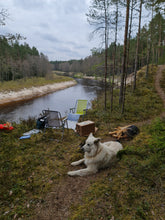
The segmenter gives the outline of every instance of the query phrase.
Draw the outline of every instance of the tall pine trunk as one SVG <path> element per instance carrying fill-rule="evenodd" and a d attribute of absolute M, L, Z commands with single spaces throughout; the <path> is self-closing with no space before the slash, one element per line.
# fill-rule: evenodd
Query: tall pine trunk
<path fill-rule="evenodd" d="M 127 51 L 128 51 L 127 54 L 127 65 L 126 69 L 128 70 L 129 62 L 129 56 L 130 46 L 130 42 L 132 30 L 132 25 L 133 15 L 134 3 L 133 5 L 134 1 L 135 0 L 132 0 L 131 11 L 130 20 L 129 29 L 128 40 L 128 44 L 127 48 L 128 46 Z"/>
<path fill-rule="evenodd" d="M 140 35 L 141 21 L 142 8 L 143 0 L 140 1 L 139 16 L 139 24 L 138 28 L 137 41 L 136 51 L 135 62 L 134 77 L 133 87 L 133 91 L 135 91 L 136 87 L 136 83 L 137 69 L 138 58 L 139 48 Z"/>
<path fill-rule="evenodd" d="M 150 37 L 149 44 L 147 54 L 147 63 L 146 68 L 145 77 L 148 78 L 149 67 L 150 59 L 151 61 L 151 56 L 152 42 L 153 36 L 152 31 L 153 33 L 153 26 L 151 22 L 150 33 L 149 39 Z M 152 9 L 151 20 L 152 22 L 153 16 L 153 6 L 152 4 Z M 148 46 L 148 43 L 147 44 Z"/>
<path fill-rule="evenodd" d="M 113 73 L 112 77 L 111 90 L 111 113 L 113 110 L 113 96 L 114 82 L 114 78 L 116 74 L 116 46 L 117 40 L 118 24 L 118 2 L 116 2 L 116 9 L 115 24 L 115 36 L 114 49 L 113 60 L 114 58 L 113 63 Z"/>
<path fill-rule="evenodd" d="M 124 84 L 126 73 L 126 68 L 127 52 L 127 37 L 128 33 L 129 17 L 129 12 L 130 4 L 130 0 L 127 0 L 126 18 L 125 27 L 124 43 L 123 59 L 123 64 L 122 68 L 121 81 L 120 89 L 119 100 L 119 104 L 122 108 L 122 114 L 124 111 Z"/>
<path fill-rule="evenodd" d="M 107 8 L 106 2 L 104 0 L 104 8 L 105 24 L 105 69 L 104 84 L 105 84 L 104 87 L 105 91 L 104 92 L 104 97 L 105 95 L 104 100 L 105 98 L 104 103 L 104 108 L 106 111 L 107 105 L 107 68 L 108 60 L 107 62 L 108 58 L 108 27 Z"/>

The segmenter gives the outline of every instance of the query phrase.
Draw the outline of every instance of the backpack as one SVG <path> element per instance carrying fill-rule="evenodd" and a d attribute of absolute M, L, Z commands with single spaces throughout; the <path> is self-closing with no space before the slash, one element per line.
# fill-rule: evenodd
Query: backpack
<path fill-rule="evenodd" d="M 36 125 L 37 129 L 43 129 L 45 126 L 47 117 L 45 116 L 41 116 L 43 117 L 38 118 L 36 122 Z"/>

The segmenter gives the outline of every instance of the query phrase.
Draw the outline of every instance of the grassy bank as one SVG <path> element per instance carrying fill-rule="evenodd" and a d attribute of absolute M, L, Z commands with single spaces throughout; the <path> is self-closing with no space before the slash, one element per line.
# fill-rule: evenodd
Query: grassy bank
<path fill-rule="evenodd" d="M 78 145 L 80 140 L 72 131 L 66 132 L 65 133 L 63 142 L 60 141 L 61 137 L 61 133 L 48 128 L 45 133 L 34 135 L 29 139 L 23 140 L 19 140 L 19 138 L 23 133 L 37 127 L 34 119 L 30 119 L 26 121 L 23 121 L 19 124 L 13 124 L 14 129 L 10 132 L 6 131 L 1 131 L 0 134 L 1 143 L 0 152 L 0 170 L 1 168 L 0 177 L 0 219 L 6 219 L 21 218 L 25 219 L 31 216 L 37 205 L 44 202 L 45 193 L 49 191 L 53 185 L 65 176 L 70 159 L 69 154 L 71 154 L 74 160 L 78 155 L 78 149 L 75 153 L 73 146 Z"/>
<path fill-rule="evenodd" d="M 37 77 L 22 79 L 14 81 L 8 81 L 0 82 L 0 92 L 14 91 L 18 91 L 25 88 L 29 88 L 37 86 L 43 86 L 49 84 L 58 83 L 66 81 L 71 81 L 72 79 L 73 78 L 62 76 L 61 76 L 54 74 L 50 74 L 45 77 Z"/>
<path fill-rule="evenodd" d="M 165 200 L 164 202 L 165 194 L 165 148 L 164 144 L 165 140 L 164 134 L 165 130 L 165 120 L 156 119 L 150 126 L 145 126 L 141 128 L 142 132 L 131 143 L 127 143 L 124 149 L 118 156 L 120 161 L 109 170 L 102 171 L 102 172 L 98 178 L 92 181 L 90 186 L 86 191 L 80 204 L 74 204 L 72 207 L 72 215 L 70 219 L 116 219 L 120 220 L 127 219 L 165 219 Z"/>
<path fill-rule="evenodd" d="M 138 73 L 137 87 L 134 93 L 132 91 L 132 85 L 128 85 L 126 90 L 125 99 L 125 109 L 124 114 L 121 114 L 121 109 L 119 106 L 119 89 L 114 90 L 114 95 L 113 112 L 110 111 L 110 91 L 107 92 L 107 111 L 104 110 L 104 94 L 99 96 L 98 99 L 93 102 L 93 109 L 89 111 L 89 117 L 96 122 L 97 126 L 101 127 L 105 132 L 109 129 L 112 129 L 117 126 L 125 125 L 131 123 L 135 123 L 149 119 L 151 119 L 157 115 L 159 115 L 163 110 L 163 104 L 161 99 L 157 93 L 154 84 L 154 79 L 157 69 L 158 68 L 155 66 L 150 67 L 150 73 L 148 79 L 145 78 L 145 67 L 141 69 Z"/>
<path fill-rule="evenodd" d="M 140 71 L 135 95 L 131 93 L 131 85 L 127 88 L 125 112 L 122 116 L 118 107 L 118 91 L 115 91 L 115 96 L 114 109 L 112 113 L 103 111 L 103 97 L 101 96 L 93 102 L 93 108 L 86 117 L 85 119 L 95 120 L 98 130 L 97 135 L 104 139 L 109 137 L 108 132 L 118 125 L 124 125 L 137 122 L 137 123 L 149 118 L 153 119 L 152 124 L 145 123 L 139 126 L 140 130 L 140 134 L 130 141 L 122 141 L 124 148 L 118 155 L 119 161 L 110 168 L 99 172 L 90 179 L 86 179 L 87 190 L 74 191 L 74 195 L 82 193 L 81 197 L 78 201 L 70 203 L 68 194 L 69 190 L 64 194 L 64 199 L 69 206 L 69 215 L 68 219 L 72 220 L 97 219 L 105 220 L 110 219 L 120 220 L 127 219 L 147 219 L 145 220 L 165 219 L 165 204 L 164 200 L 165 196 L 165 138 L 164 134 L 165 130 L 165 119 L 161 119 L 157 116 L 161 113 L 163 105 L 154 88 L 154 78 L 157 68 L 153 66 L 150 70 L 150 77 L 146 80 L 144 77 L 144 68 Z M 18 139 L 23 133 L 37 127 L 34 119 L 30 119 L 19 124 L 13 124 L 14 130 L 9 132 L 5 131 L 0 132 L 1 145 L 0 146 L 0 219 L 35 219 L 37 206 L 47 210 L 47 193 L 51 191 L 54 186 L 60 186 L 68 181 L 66 174 L 71 167 L 68 165 L 73 161 L 81 158 L 83 154 L 77 146 L 86 138 L 77 136 L 72 130 L 65 131 L 63 141 L 60 140 L 62 134 L 52 129 L 47 129 L 45 133 L 41 133 L 34 135 L 29 139 L 23 140 Z M 72 187 L 79 183 L 79 178 L 71 178 L 73 183 L 67 187 Z M 60 208 L 63 203 L 59 203 Z"/>

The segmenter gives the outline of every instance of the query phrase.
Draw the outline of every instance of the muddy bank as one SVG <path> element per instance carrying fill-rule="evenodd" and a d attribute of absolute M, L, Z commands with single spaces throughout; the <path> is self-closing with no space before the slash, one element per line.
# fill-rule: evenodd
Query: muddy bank
<path fill-rule="evenodd" d="M 13 102 L 17 102 L 31 99 L 45 95 L 49 93 L 64 89 L 75 85 L 76 83 L 76 81 L 65 81 L 67 82 L 56 83 L 42 86 L 29 88 L 25 88 L 19 91 L 15 92 L 16 91 L 4 92 L 0 92 L 0 105 L 4 105 L 9 104 Z"/>

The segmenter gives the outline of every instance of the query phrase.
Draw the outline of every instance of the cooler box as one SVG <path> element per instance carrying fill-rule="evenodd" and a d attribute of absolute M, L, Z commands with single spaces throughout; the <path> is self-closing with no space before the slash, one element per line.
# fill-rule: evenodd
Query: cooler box
<path fill-rule="evenodd" d="M 92 121 L 84 121 L 76 124 L 76 129 L 77 133 L 81 136 L 87 136 L 91 133 L 95 133 L 95 123 Z"/>

